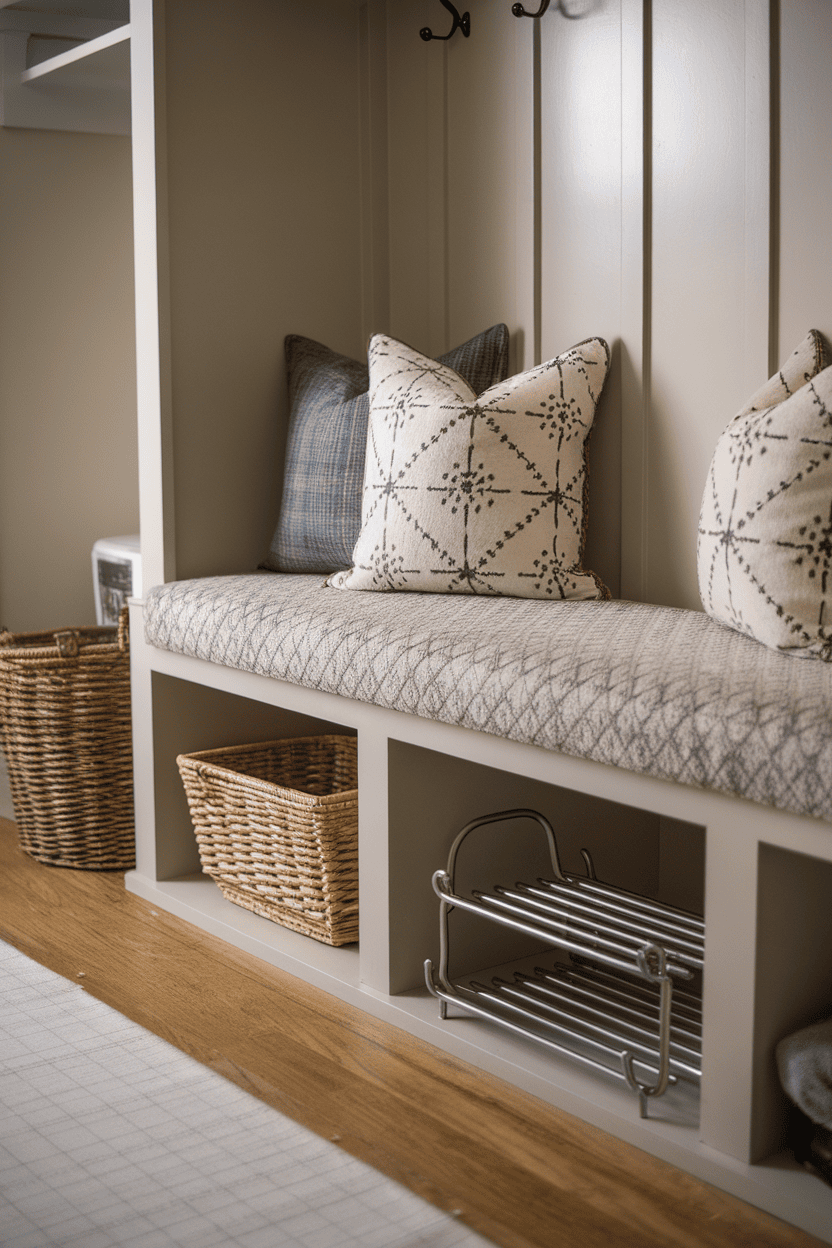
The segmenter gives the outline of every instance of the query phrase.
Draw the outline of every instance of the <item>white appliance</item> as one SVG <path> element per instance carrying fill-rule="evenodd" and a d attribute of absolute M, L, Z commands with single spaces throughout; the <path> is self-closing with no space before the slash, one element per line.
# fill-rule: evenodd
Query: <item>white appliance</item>
<path fill-rule="evenodd" d="M 139 535 L 132 535 L 99 539 L 95 542 L 92 552 L 93 582 L 95 599 L 96 621 L 99 626 L 117 624 L 120 610 L 128 598 L 141 595 L 141 561 Z"/>

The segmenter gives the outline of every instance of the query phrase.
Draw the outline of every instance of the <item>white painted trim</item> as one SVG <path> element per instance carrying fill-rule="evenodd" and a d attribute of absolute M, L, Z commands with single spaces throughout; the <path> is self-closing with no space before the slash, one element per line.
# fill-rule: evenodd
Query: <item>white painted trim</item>
<path fill-rule="evenodd" d="M 164 106 L 165 96 L 163 50 L 164 0 L 132 0 L 131 77 L 133 128 L 133 182 L 138 425 L 139 439 L 140 521 L 144 585 L 145 589 L 176 578 L 174 537 L 167 233 L 167 161 Z"/>

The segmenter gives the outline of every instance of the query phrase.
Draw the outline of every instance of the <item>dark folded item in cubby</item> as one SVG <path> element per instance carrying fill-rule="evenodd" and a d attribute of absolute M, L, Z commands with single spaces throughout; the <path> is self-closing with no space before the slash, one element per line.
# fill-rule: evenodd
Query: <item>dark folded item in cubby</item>
<path fill-rule="evenodd" d="M 789 1123 L 789 1141 L 798 1162 L 832 1186 L 832 1017 L 804 1028 L 786 1037 L 777 1045 L 776 1054 L 780 1082 L 793 1105 Z"/>

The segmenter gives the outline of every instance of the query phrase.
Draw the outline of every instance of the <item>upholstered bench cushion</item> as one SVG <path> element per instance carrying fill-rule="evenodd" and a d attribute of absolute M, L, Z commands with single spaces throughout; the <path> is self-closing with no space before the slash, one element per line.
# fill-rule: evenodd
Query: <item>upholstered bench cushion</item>
<path fill-rule="evenodd" d="M 359 700 L 679 782 L 741 796 L 791 811 L 832 820 L 832 664 L 774 652 L 696 612 L 617 601 L 563 602 L 408 593 L 345 592 L 325 587 L 320 577 L 269 573 L 175 582 L 150 590 L 145 601 L 146 640 L 157 647 Z"/>

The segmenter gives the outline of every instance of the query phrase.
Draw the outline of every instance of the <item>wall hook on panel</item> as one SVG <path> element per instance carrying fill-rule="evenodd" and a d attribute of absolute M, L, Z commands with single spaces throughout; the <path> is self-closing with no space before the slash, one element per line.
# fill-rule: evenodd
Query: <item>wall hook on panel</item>
<path fill-rule="evenodd" d="M 425 27 L 420 30 L 420 36 L 425 42 L 433 39 L 448 40 L 455 34 L 456 30 L 460 29 L 466 38 L 470 35 L 470 16 L 468 11 L 461 15 L 450 0 L 440 0 L 441 4 L 451 13 L 453 20 L 452 26 L 448 34 L 443 36 L 435 35 L 430 28 Z"/>
<path fill-rule="evenodd" d="M 513 3 L 511 11 L 515 17 L 522 17 L 539 18 L 543 16 L 549 7 L 550 0 L 541 0 L 539 9 L 535 12 L 530 12 L 525 9 L 522 3 Z"/>
<path fill-rule="evenodd" d="M 511 11 L 515 17 L 527 17 L 537 19 L 541 18 L 549 8 L 551 0 L 540 0 L 540 6 L 536 12 L 529 12 L 522 3 L 518 2 L 512 5 Z M 568 19 L 575 20 L 586 15 L 587 10 L 585 5 L 583 11 L 571 11 L 565 7 L 562 0 L 556 0 L 555 9 Z"/>

